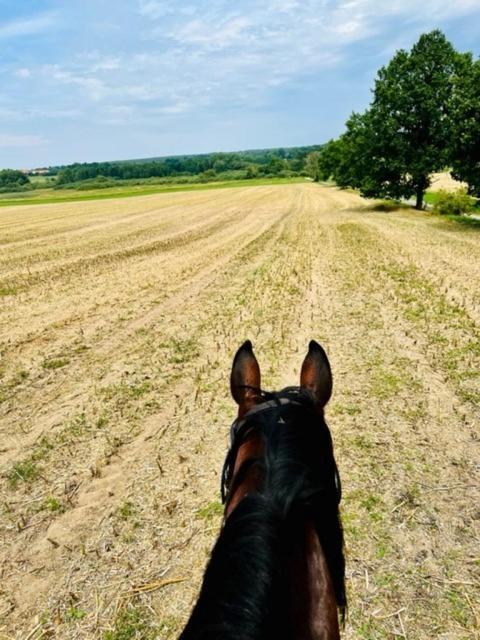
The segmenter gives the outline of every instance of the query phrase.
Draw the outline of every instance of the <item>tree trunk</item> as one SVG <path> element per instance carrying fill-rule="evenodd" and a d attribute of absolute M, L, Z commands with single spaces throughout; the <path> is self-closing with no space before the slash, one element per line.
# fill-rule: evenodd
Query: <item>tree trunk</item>
<path fill-rule="evenodd" d="M 419 187 L 417 188 L 416 197 L 416 203 L 415 207 L 418 211 L 423 209 L 423 207 L 424 187 Z"/>

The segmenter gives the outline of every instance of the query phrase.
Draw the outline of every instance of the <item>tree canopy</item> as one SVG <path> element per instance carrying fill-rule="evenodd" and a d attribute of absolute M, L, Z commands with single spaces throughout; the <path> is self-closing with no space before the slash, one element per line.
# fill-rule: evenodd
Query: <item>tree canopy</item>
<path fill-rule="evenodd" d="M 480 60 L 473 62 L 470 55 L 464 59 L 463 71 L 456 77 L 452 108 L 452 124 L 451 133 L 450 156 L 453 178 L 468 183 L 468 190 L 470 194 L 480 197 Z"/>
<path fill-rule="evenodd" d="M 422 208 L 424 193 L 430 183 L 430 174 L 441 170 L 447 166 L 452 158 L 452 147 L 455 151 L 453 163 L 456 176 L 472 179 L 474 173 L 480 182 L 478 171 L 479 147 L 479 100 L 480 84 L 478 66 L 472 65 L 470 56 L 457 53 L 441 31 L 436 30 L 421 36 L 410 51 L 398 50 L 388 65 L 378 71 L 370 107 L 362 114 L 353 113 L 346 124 L 346 131 L 338 140 L 329 142 L 322 150 L 319 159 L 320 175 L 334 177 L 339 185 L 358 188 L 363 195 L 369 197 L 416 198 L 416 208 Z M 469 164 L 463 161 L 464 148 L 468 148 Z M 457 138 L 456 146 L 451 143 L 455 134 Z"/>

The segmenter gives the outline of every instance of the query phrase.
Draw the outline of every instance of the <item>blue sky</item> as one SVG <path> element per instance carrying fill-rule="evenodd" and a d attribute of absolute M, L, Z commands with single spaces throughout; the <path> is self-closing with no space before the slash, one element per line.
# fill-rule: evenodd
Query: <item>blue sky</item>
<path fill-rule="evenodd" d="M 339 134 L 350 112 L 366 108 L 376 72 L 399 47 L 409 48 L 422 32 L 440 27 L 458 50 L 479 53 L 480 0 L 390 0 L 235 0 L 19 0 L 0 0 L 0 167 L 31 167 L 83 161 L 136 158 L 162 155 L 321 143 Z"/>

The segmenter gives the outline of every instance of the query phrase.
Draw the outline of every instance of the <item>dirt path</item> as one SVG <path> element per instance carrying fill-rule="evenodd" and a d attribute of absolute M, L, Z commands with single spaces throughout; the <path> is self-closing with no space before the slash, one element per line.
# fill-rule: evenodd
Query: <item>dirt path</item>
<path fill-rule="evenodd" d="M 203 192 L 167 194 L 124 200 L 4 209 L 0 211 L 0 449 L 2 506 L 1 537 L 0 638 L 96 638 L 104 640 L 176 638 L 192 606 L 220 520 L 219 476 L 234 408 L 228 393 L 229 368 L 234 351 L 247 336 L 254 341 L 267 388 L 294 383 L 309 338 L 320 339 L 330 354 L 335 378 L 335 393 L 328 412 L 345 490 L 344 515 L 348 552 L 349 615 L 346 638 L 476 638 L 479 632 L 478 584 L 479 462 L 477 423 L 480 416 L 480 241 L 477 231 L 420 213 L 373 213 L 362 199 L 332 188 L 300 184 Z"/>

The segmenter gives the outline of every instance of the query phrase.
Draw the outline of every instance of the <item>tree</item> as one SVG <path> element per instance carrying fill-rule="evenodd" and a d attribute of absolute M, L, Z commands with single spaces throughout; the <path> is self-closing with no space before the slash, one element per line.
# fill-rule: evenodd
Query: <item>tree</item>
<path fill-rule="evenodd" d="M 19 191 L 23 191 L 31 189 L 32 185 L 27 175 L 20 171 L 9 169 L 0 170 L 0 192 Z"/>
<path fill-rule="evenodd" d="M 308 176 L 312 178 L 313 180 L 317 182 L 320 180 L 319 171 L 319 166 L 320 152 L 316 151 L 313 151 L 306 156 L 305 161 L 305 170 Z"/>
<path fill-rule="evenodd" d="M 464 56 L 462 72 L 457 75 L 455 83 L 452 103 L 452 128 L 451 133 L 450 156 L 453 178 L 468 183 L 468 192 L 480 198 L 480 59 L 473 62 L 471 56 Z"/>
<path fill-rule="evenodd" d="M 29 177 L 22 172 L 18 170 L 4 169 L 0 171 L 0 187 L 6 187 L 10 185 L 24 185 L 29 183 Z"/>
<path fill-rule="evenodd" d="M 337 168 L 337 182 L 344 186 L 353 186 L 359 188 L 363 195 L 372 197 L 416 197 L 416 209 L 422 209 L 424 193 L 430 183 L 429 174 L 442 169 L 448 161 L 448 150 L 453 79 L 459 63 L 459 56 L 441 32 L 437 30 L 421 36 L 410 52 L 399 49 L 387 66 L 380 69 L 375 82 L 374 95 L 370 109 L 362 115 L 353 114 L 347 123 L 347 131 L 340 139 L 341 162 Z"/>
<path fill-rule="evenodd" d="M 338 173 L 338 169 L 343 153 L 341 138 L 336 140 L 331 140 L 324 145 L 319 153 L 318 164 L 318 172 L 319 180 L 328 180 L 333 177 L 334 178 L 339 177 Z"/>

